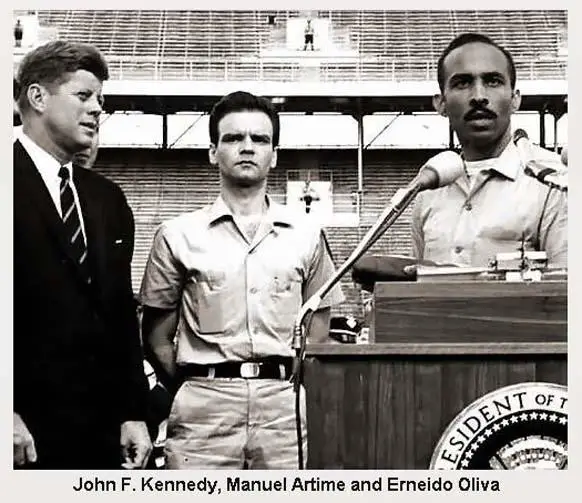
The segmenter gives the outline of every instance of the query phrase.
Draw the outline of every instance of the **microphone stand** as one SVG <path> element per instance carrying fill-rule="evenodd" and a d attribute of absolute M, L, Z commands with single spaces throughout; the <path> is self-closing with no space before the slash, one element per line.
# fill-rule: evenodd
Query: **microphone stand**
<path fill-rule="evenodd" d="M 292 346 L 295 351 L 291 381 L 294 385 L 295 401 L 295 412 L 298 446 L 298 461 L 299 469 L 304 469 L 303 451 L 300 406 L 300 392 L 303 374 L 303 366 L 305 355 L 307 334 L 307 330 L 310 325 L 313 314 L 317 311 L 322 300 L 357 261 L 378 240 L 403 212 L 422 188 L 420 184 L 413 183 L 410 187 L 397 190 L 391 201 L 365 235 L 359 244 L 331 278 L 326 281 L 302 306 L 294 323 Z"/>

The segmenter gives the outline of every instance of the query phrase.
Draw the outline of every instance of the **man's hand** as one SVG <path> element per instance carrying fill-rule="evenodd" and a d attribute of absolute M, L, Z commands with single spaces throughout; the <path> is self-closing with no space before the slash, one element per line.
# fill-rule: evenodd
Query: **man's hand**
<path fill-rule="evenodd" d="M 13 413 L 13 461 L 15 466 L 22 466 L 29 463 L 33 463 L 37 461 L 37 455 L 34 440 L 26 425 L 18 413 Z"/>
<path fill-rule="evenodd" d="M 139 469 L 145 467 L 152 449 L 152 445 L 147 428 L 146 423 L 142 421 L 127 421 L 121 424 L 121 433 L 120 440 L 124 462 L 121 466 L 126 469 Z"/>

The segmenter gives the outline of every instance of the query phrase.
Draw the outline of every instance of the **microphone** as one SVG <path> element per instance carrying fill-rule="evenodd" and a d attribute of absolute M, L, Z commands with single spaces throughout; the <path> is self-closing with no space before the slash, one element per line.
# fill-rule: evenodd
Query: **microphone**
<path fill-rule="evenodd" d="M 522 129 L 517 129 L 513 135 L 513 141 L 517 148 L 524 166 L 524 170 L 525 174 L 552 188 L 555 188 L 563 192 L 567 192 L 568 188 L 568 173 L 565 164 L 558 160 L 544 159 L 536 159 L 533 150 L 532 145 L 526 132 Z"/>
<path fill-rule="evenodd" d="M 420 168 L 419 172 L 410 185 L 419 185 L 421 190 L 431 190 L 449 185 L 457 179 L 463 173 L 464 169 L 463 161 L 459 155 L 452 151 L 444 151 L 434 156 L 430 159 Z"/>

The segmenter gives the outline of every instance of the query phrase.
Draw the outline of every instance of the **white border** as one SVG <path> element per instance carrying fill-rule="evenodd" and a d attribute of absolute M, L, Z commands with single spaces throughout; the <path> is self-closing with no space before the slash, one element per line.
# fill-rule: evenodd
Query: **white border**
<path fill-rule="evenodd" d="M 68 472 L 29 473 L 11 471 L 11 448 L 8 444 L 12 427 L 11 400 L 12 390 L 12 180 L 10 145 L 12 136 L 11 119 L 7 120 L 2 138 L 5 160 L 3 164 L 0 200 L 3 242 L 1 275 L 2 293 L 2 315 L 4 338 L 1 373 L 5 406 L 2 415 L 1 455 L 2 459 L 2 493 L 6 501 L 95 501 L 96 497 L 73 494 L 70 487 L 75 478 Z M 502 499 L 514 497 L 516 502 L 532 498 L 536 501 L 571 497 L 567 494 L 578 492 L 575 473 L 579 466 L 579 400 L 573 399 L 571 405 L 571 430 L 570 456 L 572 460 L 568 472 L 501 473 L 496 477 L 503 485 Z M 489 0 L 485 6 L 489 9 L 570 9 L 569 26 L 570 80 L 569 111 L 571 116 L 569 138 L 575 138 L 580 114 L 580 53 L 582 46 L 580 39 L 580 11 L 579 2 L 529 0 L 525 1 Z M 419 9 L 470 9 L 477 7 L 458 0 L 441 1 L 437 4 L 428 0 L 410 0 L 402 6 L 379 0 L 361 0 L 355 4 L 342 0 L 275 2 L 264 0 L 254 0 L 245 4 L 244 8 L 280 10 L 313 9 L 315 4 L 318 9 L 390 9 L 394 8 Z M 580 396 L 581 366 L 576 363 L 582 353 L 580 335 L 579 307 L 573 303 L 579 296 L 580 264 L 575 260 L 580 256 L 578 222 L 575 217 L 571 225 L 570 238 L 570 342 L 569 381 L 572 397 Z M 2 16 L 3 32 L 5 39 L 3 46 L 4 68 L 12 68 L 12 9 L 41 8 L 79 9 L 84 7 L 73 1 L 24 1 L 8 3 L 8 16 Z M 155 4 L 150 5 L 134 0 L 125 2 L 123 7 L 113 0 L 105 0 L 89 7 L 103 9 L 129 9 L 160 8 Z M 380 472 L 327 471 L 319 475 L 328 478 L 359 478 L 374 479 Z M 271 501 L 280 495 L 272 493 L 249 494 L 244 493 L 221 498 L 235 501 Z M 575 191 L 570 203 L 570 215 L 580 215 L 580 200 L 576 195 L 581 170 L 576 165 L 570 177 Z M 385 493 L 333 494 L 339 500 L 390 498 L 397 495 Z M 160 494 L 140 495 L 138 500 L 151 501 L 158 496 L 165 499 L 192 501 L 192 494 Z M 397 496 L 407 501 L 443 498 L 443 494 L 402 493 Z M 581 142 L 573 142 L 569 147 L 570 166 L 577 164 L 582 157 Z M 163 6 L 168 9 L 193 9 L 195 4 L 186 0 L 167 0 Z M 214 9 L 237 9 L 244 6 L 234 0 L 216 0 L 211 4 Z M 402 477 L 418 479 L 434 476 L 434 472 L 413 471 L 401 471 L 392 474 Z M 137 501 L 125 492 L 98 496 L 117 501 Z M 316 501 L 327 495 L 323 493 L 307 495 L 294 493 L 288 497 Z M 463 498 L 469 493 L 446 494 L 447 501 Z M 6 118 L 11 118 L 11 99 L 5 99 Z M 4 94 L 8 97 L 11 82 L 4 76 Z M 227 474 L 206 473 L 208 477 L 221 478 Z M 257 477 L 270 477 L 273 475 L 256 473 Z M 487 500 L 500 499 L 493 494 Z M 198 472 L 195 477 L 202 477 L 204 472 Z M 172 472 L 166 472 L 168 477 L 175 476 Z M 287 476 L 293 477 L 295 473 L 289 472 Z M 456 474 L 447 474 L 453 479 Z"/>

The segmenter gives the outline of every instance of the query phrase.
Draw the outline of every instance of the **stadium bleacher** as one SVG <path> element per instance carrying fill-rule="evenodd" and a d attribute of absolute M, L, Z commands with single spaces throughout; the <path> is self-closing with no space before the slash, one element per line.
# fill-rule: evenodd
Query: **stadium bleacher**
<path fill-rule="evenodd" d="M 232 80 L 249 80 L 262 77 L 266 71 L 270 80 L 285 81 L 297 73 L 297 63 L 266 65 L 259 60 L 253 61 L 263 47 L 273 43 L 285 28 L 269 26 L 268 15 L 273 13 L 281 24 L 302 14 L 298 11 L 134 11 L 120 10 L 92 11 L 70 10 L 66 11 L 40 10 L 38 14 L 41 26 L 56 27 L 60 38 L 88 42 L 100 48 L 110 61 L 113 78 L 136 79 L 149 78 L 205 80 L 224 77 L 225 73 Z M 323 63 L 324 80 L 420 80 L 433 78 L 438 54 L 455 35 L 464 31 L 478 31 L 489 35 L 515 54 L 518 73 L 540 79 L 562 78 L 565 74 L 566 62 L 558 56 L 558 31 L 567 24 L 567 11 L 480 11 L 474 10 L 452 11 L 340 11 L 318 11 L 318 18 L 329 19 L 333 28 L 332 39 L 339 40 L 340 35 L 347 34 L 352 48 L 360 53 L 360 65 L 345 65 L 339 68 Z"/>

